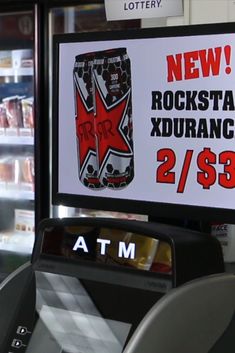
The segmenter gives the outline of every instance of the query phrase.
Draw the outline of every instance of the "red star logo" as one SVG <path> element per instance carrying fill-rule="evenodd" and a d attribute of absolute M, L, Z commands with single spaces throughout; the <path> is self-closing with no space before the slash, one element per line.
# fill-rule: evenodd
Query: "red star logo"
<path fill-rule="evenodd" d="M 130 154 L 131 152 L 130 147 L 121 128 L 122 128 L 122 124 L 125 114 L 127 108 L 127 104 L 129 99 L 129 93 L 120 101 L 116 104 L 110 107 L 106 107 L 101 97 L 98 89 L 96 89 L 95 97 L 96 101 L 95 129 L 98 140 L 99 158 L 99 165 L 101 166 L 109 150 L 114 151 L 118 153 L 123 153 Z"/>
<path fill-rule="evenodd" d="M 89 153 L 96 154 L 96 147 L 94 129 L 94 115 L 93 110 L 92 108 L 89 112 L 86 108 L 80 96 L 77 92 L 76 97 L 77 110 L 76 125 L 76 131 L 79 143 L 79 146 L 80 162 L 82 166 Z"/>

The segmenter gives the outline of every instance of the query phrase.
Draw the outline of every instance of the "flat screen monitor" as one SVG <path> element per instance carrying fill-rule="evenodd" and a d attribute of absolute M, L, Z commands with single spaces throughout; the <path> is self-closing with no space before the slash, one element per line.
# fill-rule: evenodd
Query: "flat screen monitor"
<path fill-rule="evenodd" d="M 53 203 L 79 207 L 166 216 L 221 220 L 233 223 L 234 218 L 235 180 L 235 151 L 234 147 L 235 129 L 234 113 L 235 109 L 234 84 L 235 36 L 235 25 L 231 23 L 225 24 L 133 30 L 126 31 L 54 35 L 53 43 Z"/>

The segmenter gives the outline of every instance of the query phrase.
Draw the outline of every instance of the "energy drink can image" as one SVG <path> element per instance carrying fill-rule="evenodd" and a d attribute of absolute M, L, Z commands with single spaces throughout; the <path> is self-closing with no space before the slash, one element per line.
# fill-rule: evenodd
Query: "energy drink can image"
<path fill-rule="evenodd" d="M 131 90 L 131 64 L 127 53 L 126 48 L 116 48 L 96 53 L 94 61 L 93 70 L 95 126 L 95 130 L 97 141 L 97 153 L 99 169 L 99 177 L 102 184 L 108 188 L 119 189 L 127 186 L 134 179 L 134 162 L 133 139 L 132 109 Z"/>
<path fill-rule="evenodd" d="M 94 129 L 94 118 L 93 95 L 92 70 L 94 55 L 92 52 L 75 56 L 75 62 L 73 71 L 75 110 L 76 132 L 78 155 L 78 162 L 79 178 L 82 184 L 89 188 L 98 189 L 103 187 L 98 177 L 98 170 L 96 146 L 96 139 Z"/>

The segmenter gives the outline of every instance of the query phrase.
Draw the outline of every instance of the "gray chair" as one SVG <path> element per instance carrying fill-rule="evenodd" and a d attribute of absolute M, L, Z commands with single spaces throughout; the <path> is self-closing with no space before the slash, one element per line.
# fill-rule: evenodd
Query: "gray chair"
<path fill-rule="evenodd" d="M 235 353 L 235 275 L 231 274 L 220 274 L 218 275 L 213 275 L 189 282 L 182 286 L 172 290 L 158 301 L 146 315 L 141 322 L 128 343 L 123 353 Z"/>

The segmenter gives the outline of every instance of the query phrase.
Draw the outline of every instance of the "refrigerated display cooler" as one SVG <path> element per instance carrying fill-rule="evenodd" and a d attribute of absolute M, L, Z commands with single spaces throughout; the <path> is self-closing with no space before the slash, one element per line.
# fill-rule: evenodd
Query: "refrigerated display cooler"
<path fill-rule="evenodd" d="M 106 30 L 136 28 L 140 27 L 140 20 L 106 22 L 105 11 L 103 2 L 99 2 L 84 4 L 76 4 L 72 1 L 63 2 L 27 0 L 25 2 L 2 0 L 0 6 L 0 152 L 0 281 L 17 267 L 29 259 L 31 254 L 37 225 L 40 220 L 54 214 L 58 214 L 56 208 L 51 206 L 50 195 L 50 160 L 51 146 L 49 146 L 51 101 L 49 98 L 51 90 L 50 62 L 51 58 L 51 41 L 54 33 L 59 33 Z"/>
<path fill-rule="evenodd" d="M 34 20 L 33 10 L 26 10 L 5 12 L 0 9 L 0 24 L 1 28 L 0 41 L 0 280 L 20 265 L 29 259 L 32 251 L 34 241 L 35 213 L 35 190 L 34 186 L 35 170 L 34 162 L 35 158 L 34 151 L 35 144 L 34 137 L 35 120 L 34 107 Z"/>
<path fill-rule="evenodd" d="M 8 277 L 0 286 L 0 351 L 10 353 L 20 352 L 35 353 L 76 353 L 80 352 L 121 353 L 144 316 L 155 303 L 173 288 L 177 287 L 192 279 L 225 271 L 220 244 L 216 239 L 208 235 L 168 225 L 119 219 L 101 218 L 70 218 L 66 219 L 45 219 L 40 225 L 31 262 L 25 264 Z"/>

